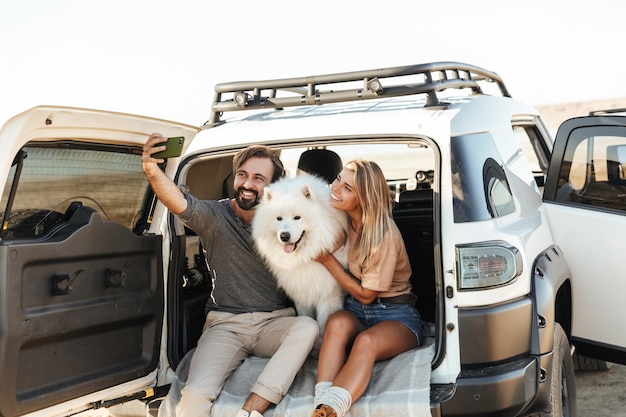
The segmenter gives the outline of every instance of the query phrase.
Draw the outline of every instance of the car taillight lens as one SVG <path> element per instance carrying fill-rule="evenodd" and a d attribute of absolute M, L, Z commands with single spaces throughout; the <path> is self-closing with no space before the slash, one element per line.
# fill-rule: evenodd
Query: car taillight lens
<path fill-rule="evenodd" d="M 506 244 L 505 242 L 485 242 L 483 243 L 457 246 L 457 265 L 459 281 L 458 286 L 459 289 L 475 289 L 503 285 L 511 282 L 522 272 L 522 262 L 520 254 L 516 248 Z"/>

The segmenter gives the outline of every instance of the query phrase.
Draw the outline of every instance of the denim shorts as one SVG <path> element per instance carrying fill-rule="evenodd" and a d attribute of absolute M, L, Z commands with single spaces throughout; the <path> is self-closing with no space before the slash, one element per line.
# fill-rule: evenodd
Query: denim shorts
<path fill-rule="evenodd" d="M 418 346 L 422 345 L 424 341 L 424 337 L 420 314 L 413 304 L 405 303 L 384 303 L 382 299 L 378 299 L 370 304 L 363 304 L 351 297 L 347 297 L 345 304 L 345 310 L 352 312 L 361 322 L 367 329 L 384 320 L 392 320 L 400 322 L 407 326 L 416 336 L 418 340 Z"/>

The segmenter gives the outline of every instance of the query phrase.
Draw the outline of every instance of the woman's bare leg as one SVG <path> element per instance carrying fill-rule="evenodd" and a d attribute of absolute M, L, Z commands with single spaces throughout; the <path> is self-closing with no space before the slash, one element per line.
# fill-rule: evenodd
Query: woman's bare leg
<path fill-rule="evenodd" d="M 331 315 L 327 322 L 318 359 L 318 374 L 317 381 L 333 381 L 345 363 L 347 349 L 351 345 L 355 338 L 364 328 L 356 316 L 348 311 L 342 310 Z"/>
<path fill-rule="evenodd" d="M 380 323 L 358 334 L 355 339 L 347 361 L 333 380 L 333 385 L 342 387 L 349 391 L 354 402 L 363 394 L 369 383 L 375 362 L 385 360 L 418 346 L 418 340 L 414 333 L 405 325 L 399 322 L 388 320 Z"/>

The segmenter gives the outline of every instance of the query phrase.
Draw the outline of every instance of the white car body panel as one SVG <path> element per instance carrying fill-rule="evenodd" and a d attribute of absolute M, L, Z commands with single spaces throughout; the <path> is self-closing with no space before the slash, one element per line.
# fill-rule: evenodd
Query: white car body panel
<path fill-rule="evenodd" d="M 571 268 L 573 285 L 572 301 L 574 306 L 572 336 L 616 346 L 626 346 L 626 332 L 621 331 L 626 315 L 624 304 L 624 294 L 626 294 L 626 269 L 624 245 L 626 233 L 626 216 L 554 204 L 545 204 L 547 215 L 556 241 L 563 251 Z"/>

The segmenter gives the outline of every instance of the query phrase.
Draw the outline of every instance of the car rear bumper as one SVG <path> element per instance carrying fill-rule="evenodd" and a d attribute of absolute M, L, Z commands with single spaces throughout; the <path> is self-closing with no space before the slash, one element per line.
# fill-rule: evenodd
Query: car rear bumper
<path fill-rule="evenodd" d="M 497 416 L 501 417 L 518 416 L 522 410 L 527 409 L 529 405 L 537 396 L 538 384 L 538 363 L 535 357 L 526 357 L 508 363 L 476 369 L 461 372 L 451 397 L 439 403 L 433 403 L 431 408 L 433 416 L 457 417 L 466 416 Z"/>

